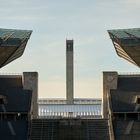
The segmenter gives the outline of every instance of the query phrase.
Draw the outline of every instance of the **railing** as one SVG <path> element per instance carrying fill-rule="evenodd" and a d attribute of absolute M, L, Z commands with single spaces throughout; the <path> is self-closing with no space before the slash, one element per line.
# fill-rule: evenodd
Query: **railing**
<path fill-rule="evenodd" d="M 0 76 L 22 76 L 24 74 L 20 73 L 0 73 Z"/>
<path fill-rule="evenodd" d="M 64 117 L 73 116 L 73 117 L 78 116 L 101 116 L 101 112 L 99 111 L 95 111 L 93 112 L 41 112 L 40 111 L 39 116 L 49 116 L 47 117 L 52 116 L 60 116 Z"/>
<path fill-rule="evenodd" d="M 118 77 L 124 77 L 127 76 L 125 77 L 130 76 L 140 76 L 140 72 L 121 72 L 117 74 L 120 76 Z"/>
<path fill-rule="evenodd" d="M 57 99 L 38 99 L 38 104 L 45 104 L 43 105 L 48 104 L 67 104 L 67 101 L 65 99 L 61 99 L 57 98 L 59 99 L 55 98 Z M 82 98 L 84 99 L 74 99 L 74 104 L 101 104 L 101 99 L 86 99 Z"/>

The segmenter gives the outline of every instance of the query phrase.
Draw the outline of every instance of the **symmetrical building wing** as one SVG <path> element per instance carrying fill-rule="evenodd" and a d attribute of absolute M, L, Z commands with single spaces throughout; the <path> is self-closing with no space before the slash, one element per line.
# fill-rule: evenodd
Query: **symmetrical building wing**
<path fill-rule="evenodd" d="M 31 30 L 22 30 L 6 29 L 0 29 L 0 67 L 2 67 L 14 60 L 20 57 L 23 53 L 28 40 L 32 32 Z"/>
<path fill-rule="evenodd" d="M 140 67 L 140 28 L 134 28 L 130 29 L 124 29 L 112 30 L 108 30 L 108 32 L 111 38 L 116 51 L 119 56 L 136 65 L 139 67 Z"/>

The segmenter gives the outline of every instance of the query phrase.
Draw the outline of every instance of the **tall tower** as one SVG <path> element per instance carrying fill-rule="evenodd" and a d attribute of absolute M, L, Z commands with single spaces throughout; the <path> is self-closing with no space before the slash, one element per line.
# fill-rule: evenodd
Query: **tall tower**
<path fill-rule="evenodd" d="M 67 104 L 73 104 L 73 95 L 74 91 L 73 86 L 74 88 L 73 79 L 73 40 L 66 40 L 66 94 Z"/>

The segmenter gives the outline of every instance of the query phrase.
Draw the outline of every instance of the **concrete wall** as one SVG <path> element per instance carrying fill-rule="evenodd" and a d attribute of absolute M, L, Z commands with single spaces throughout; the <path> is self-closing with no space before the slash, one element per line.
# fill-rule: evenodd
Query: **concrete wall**
<path fill-rule="evenodd" d="M 110 95 L 110 89 L 117 89 L 118 75 L 118 73 L 116 72 L 111 71 L 109 72 L 103 72 L 103 97 L 102 95 L 103 99 L 102 98 L 103 103 L 102 107 L 103 113 L 103 118 L 108 119 L 108 110 L 109 112 L 108 107 L 108 99 Z"/>
<path fill-rule="evenodd" d="M 31 107 L 31 111 L 32 115 L 31 113 L 31 118 L 37 118 L 38 116 L 38 73 L 36 72 L 24 72 L 23 75 L 23 88 L 28 90 L 32 90 L 32 100 Z"/>

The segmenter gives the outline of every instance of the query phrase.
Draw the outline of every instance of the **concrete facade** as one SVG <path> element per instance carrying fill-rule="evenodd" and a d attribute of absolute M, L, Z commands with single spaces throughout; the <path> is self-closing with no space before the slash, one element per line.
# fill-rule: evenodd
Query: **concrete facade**
<path fill-rule="evenodd" d="M 74 80 L 73 75 L 73 40 L 66 40 L 66 94 L 67 104 L 73 104 L 73 100 L 74 88 L 73 90 L 74 85 L 73 78 Z"/>
<path fill-rule="evenodd" d="M 36 72 L 23 72 L 23 88 L 28 90 L 32 90 L 32 95 L 31 110 L 31 118 L 37 118 L 38 116 L 38 73 Z"/>
<path fill-rule="evenodd" d="M 103 113 L 103 118 L 108 119 L 109 110 L 108 109 L 108 101 L 110 100 L 108 100 L 110 97 L 110 89 L 117 89 L 118 74 L 119 73 L 111 71 L 109 72 L 103 72 L 103 94 L 102 98 L 103 96 L 102 102 L 103 100 L 103 106 L 102 104 L 103 109 L 102 107 Z"/>

